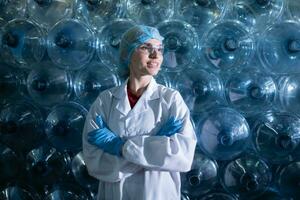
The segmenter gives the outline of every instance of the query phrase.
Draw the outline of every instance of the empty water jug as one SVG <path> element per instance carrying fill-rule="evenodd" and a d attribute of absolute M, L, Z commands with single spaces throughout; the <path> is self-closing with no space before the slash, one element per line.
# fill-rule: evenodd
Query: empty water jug
<path fill-rule="evenodd" d="M 17 66 L 29 68 L 29 65 L 36 63 L 41 61 L 44 55 L 46 49 L 45 46 L 45 34 L 43 30 L 36 24 L 30 21 L 22 19 L 15 19 L 10 21 L 3 27 L 3 31 L 1 35 L 1 43 L 0 51 L 1 57 L 5 58 L 4 61 Z"/>
<path fill-rule="evenodd" d="M 76 180 L 81 186 L 94 192 L 97 193 L 99 181 L 93 177 L 88 174 L 87 168 L 83 159 L 83 155 L 82 152 L 80 152 L 74 156 L 72 160 L 71 167 L 72 173 Z"/>
<path fill-rule="evenodd" d="M 193 112 L 201 112 L 209 109 L 218 104 L 222 104 L 224 95 L 223 92 L 223 84 L 218 74 L 215 73 L 211 70 L 207 70 L 195 67 L 199 66 L 195 66 L 194 68 L 185 70 L 185 71 L 179 74 L 176 80 L 176 88 L 178 89 L 189 108 Z"/>
<path fill-rule="evenodd" d="M 47 185 L 50 186 L 58 181 L 63 180 L 69 170 L 69 167 L 71 160 L 70 156 L 68 154 L 59 152 L 54 148 L 46 144 L 44 144 L 32 150 L 27 154 L 26 159 L 26 170 L 30 178 L 30 182 L 37 188 L 38 188 L 42 191 Z"/>
<path fill-rule="evenodd" d="M 253 126 L 251 127 L 253 135 L 252 140 L 254 144 L 256 150 L 259 155 L 264 158 L 273 163 L 279 163 L 283 164 L 293 159 L 293 155 L 299 151 L 300 134 L 300 118 L 290 113 L 274 112 L 267 112 L 259 115 L 255 117 L 256 120 Z"/>
<path fill-rule="evenodd" d="M 266 29 L 266 30 L 260 38 L 259 43 L 258 50 L 259 58 L 262 63 L 269 73 L 282 74 L 299 73 L 300 71 L 298 67 L 294 67 L 300 65 L 300 24 L 297 22 L 289 21 L 285 21 L 280 23 L 275 24 Z"/>
<path fill-rule="evenodd" d="M 31 70 L 27 78 L 27 87 L 28 93 L 33 100 L 35 102 L 41 105 L 46 106 L 52 106 L 58 103 L 61 103 L 68 100 L 72 92 L 73 88 L 72 82 L 72 78 L 69 72 L 61 69 L 56 68 L 51 62 L 48 63 L 44 62 L 38 65 L 37 65 L 35 69 Z"/>
<path fill-rule="evenodd" d="M 111 21 L 118 18 L 122 18 L 126 16 L 125 15 L 126 5 L 125 6 L 126 1 L 120 0 L 112 0 L 108 1 L 98 0 L 81 0 L 76 2 L 75 9 L 75 18 L 76 18 L 82 21 L 87 24 L 93 29 L 97 31 L 103 27 L 108 21 Z"/>
<path fill-rule="evenodd" d="M 44 121 L 40 109 L 33 105 L 27 102 L 17 102 L 6 105 L 1 111 L 0 114 L 0 138 L 1 142 L 5 144 L 11 148 L 15 151 L 25 153 L 37 146 L 43 139 L 45 135 L 43 130 L 44 126 Z"/>
<path fill-rule="evenodd" d="M 27 0 L 26 3 L 27 9 L 27 13 L 30 19 L 34 21 L 47 29 L 51 28 L 52 26 L 60 20 L 64 18 L 71 18 L 73 14 L 74 4 L 75 1 L 71 0 Z"/>
<path fill-rule="evenodd" d="M 209 156 L 217 160 L 228 160 L 233 158 L 237 156 L 244 151 L 247 146 L 249 140 L 250 132 L 248 124 L 246 120 L 240 113 L 235 110 L 228 107 L 218 107 L 213 109 L 209 112 L 203 115 L 202 119 L 197 123 L 196 127 L 198 143 L 204 153 Z"/>
<path fill-rule="evenodd" d="M 300 104 L 299 100 L 300 94 L 300 78 L 298 74 L 289 74 L 291 75 L 283 76 L 279 79 L 279 96 L 281 108 L 287 111 L 292 112 L 298 114 L 300 114 Z"/>
<path fill-rule="evenodd" d="M 112 71 L 106 66 L 102 65 L 98 63 L 91 63 L 88 67 L 78 72 L 77 71 L 76 77 L 74 81 L 74 85 L 75 93 L 80 102 L 81 102 L 85 105 L 86 105 L 90 106 L 94 101 L 96 99 L 100 92 L 118 85 L 120 85 L 120 81 L 117 74 Z"/>
<path fill-rule="evenodd" d="M 282 0 L 234 0 L 232 4 L 233 4 L 231 8 L 227 13 L 226 18 L 234 19 L 242 23 L 246 26 L 248 30 L 255 32 L 259 32 L 263 30 L 267 26 L 273 23 L 278 20 L 281 16 L 284 10 L 285 4 L 286 1 Z"/>
<path fill-rule="evenodd" d="M 134 24 L 132 21 L 125 19 L 119 19 L 110 22 L 106 24 L 105 25 L 100 31 L 98 36 L 99 40 L 97 52 L 99 58 L 102 63 L 112 69 L 116 69 L 121 66 L 120 65 L 118 57 L 119 59 L 119 47 L 122 35 L 125 32 L 130 28 L 134 26 Z"/>
<path fill-rule="evenodd" d="M 0 172 L 1 170 L 0 177 L 0 186 L 1 188 L 8 184 L 11 180 L 12 181 L 16 180 L 21 173 L 22 169 L 21 161 L 20 156 L 17 155 L 13 150 L 6 146 L 2 144 L 0 144 Z"/>
<path fill-rule="evenodd" d="M 245 66 L 251 59 L 254 53 L 255 49 L 254 44 L 254 40 L 251 34 L 247 31 L 246 27 L 236 21 L 225 21 L 217 24 L 206 32 L 200 45 L 204 56 L 207 62 L 216 69 L 221 70 L 231 70 L 235 68 L 239 69 Z"/>
<path fill-rule="evenodd" d="M 176 4 L 176 8 L 178 16 L 178 17 L 192 25 L 194 27 L 195 27 L 200 37 L 201 37 L 204 31 L 214 23 L 219 20 L 221 20 L 224 16 L 226 10 L 229 6 L 230 4 L 223 0 L 179 0 Z"/>
<path fill-rule="evenodd" d="M 277 180 L 277 184 L 281 193 L 285 196 L 295 200 L 300 198 L 300 192 L 299 188 L 300 182 L 299 183 L 300 177 L 300 162 L 298 161 L 296 162 L 294 162 L 290 163 L 281 169 L 278 175 Z"/>
<path fill-rule="evenodd" d="M 164 38 L 163 42 L 164 46 L 164 59 L 162 65 L 162 70 L 177 71 L 181 71 L 189 65 L 194 62 L 197 57 L 198 51 L 199 50 L 198 37 L 196 30 L 192 26 L 187 23 L 183 21 L 175 20 L 171 20 L 169 21 L 165 21 L 157 25 L 160 33 Z"/>
<path fill-rule="evenodd" d="M 210 159 L 205 156 L 198 151 L 196 151 L 194 157 L 192 166 L 190 171 L 185 173 L 181 173 L 181 182 L 182 184 L 181 189 L 182 193 L 186 194 L 191 197 L 197 197 L 206 193 L 217 184 L 218 180 L 217 171 L 218 173 L 218 166 L 216 162 L 216 161 Z"/>
<path fill-rule="evenodd" d="M 210 193 L 206 195 L 205 195 L 201 198 L 199 199 L 202 200 L 237 200 L 239 199 L 229 194 L 220 192 L 216 192 L 214 193 Z"/>
<path fill-rule="evenodd" d="M 277 88 L 275 82 L 271 76 L 265 73 L 254 70 L 244 70 L 240 72 L 236 72 L 231 73 L 226 81 L 225 88 L 226 99 L 232 106 L 240 111 L 246 115 L 252 115 L 256 113 L 261 113 L 262 111 L 270 109 L 273 105 L 277 94 Z"/>
<path fill-rule="evenodd" d="M 4 188 L 0 191 L 0 199 L 3 200 L 42 200 L 42 199 L 41 195 L 38 194 L 32 186 L 25 184 L 21 184 L 14 183 Z"/>
<path fill-rule="evenodd" d="M 128 0 L 126 4 L 128 17 L 140 24 L 151 25 L 153 26 L 159 22 L 166 20 L 172 17 L 174 13 L 174 8 L 175 4 L 174 0 Z"/>
<path fill-rule="evenodd" d="M 25 16 L 26 10 L 26 0 L 20 0 L 16 1 L 8 0 L 0 0 L 0 18 L 4 19 L 6 22 L 11 20 L 15 18 L 21 18 Z"/>
<path fill-rule="evenodd" d="M 239 198 L 244 199 L 250 199 L 263 193 L 267 189 L 271 182 L 272 174 L 267 164 L 262 160 L 255 156 L 248 155 L 241 157 L 231 161 L 224 167 L 220 174 L 221 182 L 224 188 L 229 192 L 233 194 L 236 194 Z"/>
<path fill-rule="evenodd" d="M 52 108 L 46 119 L 45 124 L 45 129 L 47 136 L 48 141 L 58 150 L 63 151 L 70 151 L 73 153 L 77 153 L 81 150 L 82 146 L 82 132 L 85 119 L 87 111 L 84 107 L 77 103 L 73 102 L 69 102 L 64 104 L 60 104 Z"/>
<path fill-rule="evenodd" d="M 83 67 L 90 62 L 94 54 L 95 48 L 95 38 L 94 34 L 88 26 L 78 20 L 72 19 L 64 19 L 56 23 L 49 31 L 47 40 L 47 50 L 50 58 L 54 64 L 63 69 L 72 70 L 77 70 Z"/>

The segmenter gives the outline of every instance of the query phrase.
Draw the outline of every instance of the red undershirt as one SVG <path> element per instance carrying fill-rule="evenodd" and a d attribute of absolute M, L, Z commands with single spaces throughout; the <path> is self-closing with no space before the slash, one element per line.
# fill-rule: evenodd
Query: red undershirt
<path fill-rule="evenodd" d="M 127 92 L 129 101 L 131 108 L 133 108 L 139 99 L 141 97 L 134 94 L 130 91 L 129 87 L 127 87 Z"/>

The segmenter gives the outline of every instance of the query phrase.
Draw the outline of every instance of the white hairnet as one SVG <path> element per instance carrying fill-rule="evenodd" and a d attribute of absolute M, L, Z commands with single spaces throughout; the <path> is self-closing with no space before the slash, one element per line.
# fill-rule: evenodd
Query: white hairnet
<path fill-rule="evenodd" d="M 136 48 L 150 39 L 156 39 L 160 41 L 161 41 L 165 38 L 162 37 L 157 29 L 153 27 L 142 25 L 136 25 L 128 30 L 123 34 L 122 39 L 120 43 L 120 50 L 119 48 L 120 54 L 120 62 L 122 66 L 124 66 L 128 67 L 131 57 L 133 53 Z"/>

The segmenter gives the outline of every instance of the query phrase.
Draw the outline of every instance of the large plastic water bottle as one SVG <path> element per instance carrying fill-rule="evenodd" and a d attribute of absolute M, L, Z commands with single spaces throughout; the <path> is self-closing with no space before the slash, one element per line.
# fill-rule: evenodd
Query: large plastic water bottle
<path fill-rule="evenodd" d="M 298 74 L 290 74 L 286 76 L 282 76 L 279 80 L 279 96 L 281 108 L 287 111 L 292 112 L 298 114 L 300 114 L 300 104 L 299 100 L 300 90 L 300 78 Z"/>
<path fill-rule="evenodd" d="M 108 1 L 96 0 L 78 0 L 75 6 L 75 18 L 80 20 L 89 25 L 92 29 L 96 31 L 99 30 L 110 21 L 115 20 L 113 19 L 121 18 L 125 17 L 126 7 L 125 2 L 126 4 L 126 1 L 120 0 L 112 0 Z"/>
<path fill-rule="evenodd" d="M 83 67 L 90 62 L 94 54 L 95 50 L 95 38 L 94 34 L 88 26 L 78 20 L 72 19 L 63 19 L 57 23 L 49 30 L 47 42 L 47 50 L 50 58 L 54 64 L 63 69 L 72 70 L 77 70 Z"/>
<path fill-rule="evenodd" d="M 181 180 L 182 186 L 181 191 L 186 194 L 190 197 L 197 197 L 210 191 L 210 189 L 214 187 L 218 182 L 218 175 L 217 177 L 218 167 L 217 162 L 213 160 L 208 158 L 204 155 L 202 154 L 198 151 L 196 151 L 194 157 L 192 166 L 190 171 L 185 173 L 181 173 Z"/>
<path fill-rule="evenodd" d="M 193 69 L 188 69 L 183 72 L 179 74 L 176 80 L 176 88 L 178 89 L 189 108 L 193 112 L 201 112 L 209 109 L 224 101 L 223 84 L 218 74 L 214 73 L 212 70 L 197 68 L 191 68 Z"/>
<path fill-rule="evenodd" d="M 220 174 L 221 182 L 224 188 L 229 192 L 233 194 L 236 194 L 239 198 L 244 199 L 250 199 L 263 193 L 267 189 L 271 182 L 272 174 L 267 164 L 262 160 L 257 157 L 249 155 L 244 156 L 231 161 L 222 169 Z"/>
<path fill-rule="evenodd" d="M 285 195 L 284 196 L 288 197 L 292 199 L 299 199 L 300 197 L 300 192 L 299 187 L 300 181 L 299 183 L 300 177 L 300 162 L 298 161 L 296 162 L 294 162 L 290 163 L 281 169 L 276 180 L 278 186 L 281 193 Z"/>
<path fill-rule="evenodd" d="M 246 65 L 250 61 L 253 56 L 255 49 L 254 40 L 251 34 L 247 31 L 246 27 L 237 21 L 224 21 L 216 25 L 207 31 L 203 37 L 203 39 L 200 44 L 202 53 L 208 63 L 209 64 L 216 69 L 221 70 L 229 70 L 234 68 L 239 69 Z"/>
<path fill-rule="evenodd" d="M 38 145 L 45 137 L 43 127 L 44 129 L 44 121 L 40 109 L 28 102 L 17 102 L 6 105 L 1 111 L 0 114 L 0 134 L 1 132 L 0 138 L 1 142 L 5 144 L 11 148 L 15 151 L 19 153 L 25 153 L 29 151 Z"/>
<path fill-rule="evenodd" d="M 87 189 L 92 192 L 97 193 L 99 181 L 93 177 L 89 175 L 84 161 L 82 152 L 80 152 L 74 156 L 71 163 L 71 169 L 72 173 L 75 178 L 76 181 L 83 187 Z"/>
<path fill-rule="evenodd" d="M 28 0 L 26 1 L 27 13 L 30 19 L 34 21 L 40 25 L 48 29 L 52 27 L 55 23 L 64 18 L 71 18 L 73 14 L 74 6 L 74 2 L 76 1 L 70 0 Z"/>
<path fill-rule="evenodd" d="M 112 69 L 116 69 L 120 67 L 119 58 L 119 47 L 122 35 L 130 28 L 134 26 L 134 24 L 131 20 L 125 19 L 118 19 L 105 24 L 105 25 L 99 32 L 98 38 L 99 38 L 97 53 L 99 58 L 102 63 Z"/>
<path fill-rule="evenodd" d="M 127 8 L 127 15 L 132 19 L 138 23 L 141 24 L 152 25 L 152 26 L 162 21 L 170 19 L 173 16 L 174 12 L 174 8 L 175 4 L 174 0 L 127 0 L 126 6 Z"/>
<path fill-rule="evenodd" d="M 204 31 L 214 23 L 219 20 L 221 20 L 224 16 L 226 10 L 229 6 L 230 4 L 223 0 L 192 0 L 194 1 L 186 0 L 179 0 L 176 4 L 177 16 L 178 17 L 183 20 L 195 27 L 200 37 L 201 37 Z"/>
<path fill-rule="evenodd" d="M 33 187 L 27 184 L 21 183 L 22 184 L 16 183 L 12 183 L 6 187 L 1 189 L 0 194 L 0 199 L 3 200 L 42 200 L 42 196 L 39 194 L 37 192 Z"/>
<path fill-rule="evenodd" d="M 21 18 L 25 16 L 26 10 L 26 0 L 11 1 L 9 0 L 0 0 L 0 18 L 4 19 L 5 21 L 9 21 L 15 18 Z"/>
<path fill-rule="evenodd" d="M 237 20 L 244 24 L 250 32 L 258 32 L 262 30 L 267 26 L 271 24 L 280 19 L 280 18 L 283 13 L 286 1 L 282 0 L 234 0 L 232 3 L 231 9 L 229 9 L 226 15 L 226 18 Z"/>
<path fill-rule="evenodd" d="M 70 151 L 75 154 L 81 150 L 82 146 L 82 131 L 87 113 L 87 111 L 84 107 L 77 103 L 71 102 L 67 102 L 69 103 L 60 104 L 52 108 L 45 121 L 45 133 L 46 131 L 48 141 L 59 151 Z"/>
<path fill-rule="evenodd" d="M 21 173 L 20 173 L 22 170 L 21 160 L 17 153 L 5 145 L 1 144 L 0 145 L 0 171 L 1 169 L 0 178 L 0 185 L 1 189 L 3 187 L 11 181 L 13 180 L 17 180 L 17 179 Z"/>
<path fill-rule="evenodd" d="M 56 68 L 51 62 L 48 63 L 44 62 L 38 65 L 37 65 L 35 69 L 31 70 L 27 78 L 27 87 L 28 93 L 33 100 L 35 102 L 41 105 L 46 106 L 52 106 L 55 104 L 63 102 L 68 100 L 72 92 L 73 88 L 72 81 L 72 77 L 68 71 Z"/>
<path fill-rule="evenodd" d="M 60 180 L 61 182 L 69 171 L 69 167 L 71 160 L 70 156 L 68 154 L 59 152 L 54 148 L 46 144 L 43 144 L 29 152 L 26 157 L 26 170 L 30 178 L 31 176 L 30 182 L 37 188 L 41 191 L 47 187 L 45 186 L 50 186 Z"/>
<path fill-rule="evenodd" d="M 199 50 L 198 37 L 196 30 L 189 24 L 183 21 L 175 20 L 171 20 L 169 21 L 165 21 L 157 25 L 160 33 L 164 38 L 163 42 L 164 46 L 164 59 L 162 65 L 162 70 L 175 71 L 181 71 L 189 65 L 193 63 L 197 57 L 198 51 Z"/>
<path fill-rule="evenodd" d="M 204 153 L 209 156 L 217 160 L 228 160 L 233 158 L 237 156 L 244 151 L 249 141 L 250 132 L 248 124 L 246 120 L 240 113 L 235 110 L 228 107 L 213 108 L 210 112 L 204 113 L 203 112 L 203 116 L 196 125 L 196 129 L 198 141 L 198 143 Z"/>
<path fill-rule="evenodd" d="M 279 23 L 275 24 L 266 29 L 266 30 L 260 38 L 259 43 L 258 50 L 259 58 L 262 63 L 269 73 L 289 74 L 292 73 L 299 73 L 300 69 L 294 66 L 299 66 L 300 62 L 300 25 L 298 22 L 290 21 L 286 21 Z"/>
<path fill-rule="evenodd" d="M 118 76 L 115 72 L 110 70 L 108 67 L 98 63 L 92 63 L 88 67 L 84 69 L 77 72 L 76 77 L 74 81 L 74 85 L 75 93 L 80 102 L 81 102 L 85 105 L 91 106 L 89 105 L 94 102 L 95 98 L 96 99 L 100 92 L 118 85 L 120 85 L 120 81 Z"/>
<path fill-rule="evenodd" d="M 23 19 L 15 19 L 8 22 L 3 28 L 1 36 L 1 42 L 0 53 L 2 58 L 4 58 L 4 62 L 12 64 L 16 66 L 29 68 L 29 65 L 36 63 L 41 61 L 44 55 L 46 49 L 45 46 L 45 37 L 44 39 L 45 34 L 43 30 L 36 24 L 30 21 Z"/>
<path fill-rule="evenodd" d="M 251 128 L 252 129 L 253 137 L 252 139 L 256 150 L 259 155 L 264 158 L 273 163 L 280 163 L 282 164 L 287 162 L 293 160 L 293 154 L 297 153 L 300 147 L 299 145 L 300 139 L 299 135 L 300 131 L 300 118 L 297 116 L 290 113 L 278 112 L 267 112 L 259 115 L 255 117 L 256 120 Z"/>
<path fill-rule="evenodd" d="M 269 109 L 274 106 L 274 102 L 277 94 L 277 87 L 272 77 L 266 73 L 260 72 L 257 70 L 243 70 L 239 72 L 234 72 L 230 74 L 226 81 L 225 86 L 225 92 L 227 101 L 234 107 L 246 115 L 252 115 L 256 113 L 260 113 Z"/>

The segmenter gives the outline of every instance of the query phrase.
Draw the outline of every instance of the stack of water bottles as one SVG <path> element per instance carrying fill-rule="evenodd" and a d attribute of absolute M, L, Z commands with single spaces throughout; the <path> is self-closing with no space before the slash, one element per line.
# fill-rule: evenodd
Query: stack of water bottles
<path fill-rule="evenodd" d="M 143 24 L 157 27 L 165 39 L 164 44 L 165 48 L 162 69 L 156 79 L 159 83 L 179 90 L 190 110 L 198 141 L 192 168 L 189 172 L 181 174 L 182 200 L 300 200 L 300 12 L 300 1 L 296 0 L 81 0 L 0 0 L 0 199 L 29 200 L 94 200 L 97 192 L 97 180 L 88 175 L 82 156 L 81 137 L 83 126 L 88 109 L 99 93 L 108 88 L 119 85 L 125 78 L 126 70 L 119 68 L 118 51 L 121 35 L 128 29 L 136 24 Z"/>

